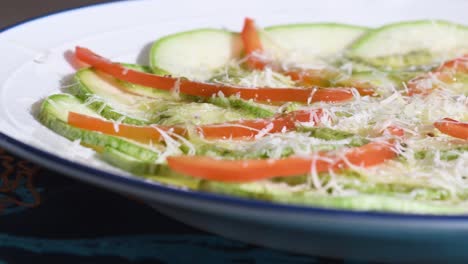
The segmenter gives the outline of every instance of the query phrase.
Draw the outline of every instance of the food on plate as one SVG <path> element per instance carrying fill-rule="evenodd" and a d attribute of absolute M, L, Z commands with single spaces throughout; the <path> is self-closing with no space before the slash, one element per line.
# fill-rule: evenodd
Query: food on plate
<path fill-rule="evenodd" d="M 43 101 L 39 117 L 43 124 L 60 135 L 94 149 L 102 159 L 121 169 L 156 182 L 177 187 L 281 203 L 343 209 L 432 214 L 459 214 L 468 212 L 468 54 L 468 27 L 444 21 L 416 21 L 396 23 L 373 29 L 357 26 L 332 23 L 316 23 L 272 26 L 262 29 L 257 27 L 254 20 L 246 18 L 240 33 L 218 29 L 201 29 L 173 34 L 156 40 L 150 52 L 150 66 L 114 62 L 85 47 L 75 47 L 75 57 L 84 67 L 76 71 L 75 83 L 69 93 L 51 95 Z"/>

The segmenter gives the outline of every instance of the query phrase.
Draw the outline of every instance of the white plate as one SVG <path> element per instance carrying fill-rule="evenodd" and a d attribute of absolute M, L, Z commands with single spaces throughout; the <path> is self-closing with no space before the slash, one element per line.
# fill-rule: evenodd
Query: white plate
<path fill-rule="evenodd" d="M 35 116 L 40 99 L 53 93 L 58 93 L 69 80 L 74 71 L 66 61 L 67 53 L 77 45 L 88 47 L 110 58 L 120 61 L 146 63 L 148 47 L 155 39 L 167 34 L 200 27 L 224 27 L 234 30 L 240 30 L 245 15 L 255 18 L 261 26 L 299 22 L 340 22 L 373 27 L 390 22 L 430 18 L 441 19 L 467 24 L 468 1 L 459 0 L 447 1 L 400 0 L 388 1 L 361 0 L 345 1 L 334 0 L 330 1 L 261 1 L 238 0 L 229 2 L 212 0 L 174 0 L 170 1 L 124 1 L 76 9 L 33 20 L 5 30 L 0 35 L 0 145 L 18 154 L 73 177 L 121 192 L 129 193 L 145 200 L 163 212 L 195 226 L 233 238 L 282 249 L 316 255 L 381 260 L 441 260 L 448 257 L 453 260 L 468 259 L 468 251 L 464 250 L 464 245 L 468 244 L 468 216 L 423 216 L 381 213 L 369 213 L 296 206 L 290 206 L 203 193 L 179 190 L 144 181 L 113 168 L 93 157 L 93 153 L 73 144 L 40 125 Z"/>

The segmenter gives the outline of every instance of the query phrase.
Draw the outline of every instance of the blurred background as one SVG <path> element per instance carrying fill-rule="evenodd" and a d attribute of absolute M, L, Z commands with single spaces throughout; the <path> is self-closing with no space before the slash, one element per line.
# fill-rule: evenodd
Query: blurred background
<path fill-rule="evenodd" d="M 65 9 L 67 9 L 99 3 L 112 2 L 112 0 L 0 0 L 0 29 L 10 25 L 35 17 Z"/>

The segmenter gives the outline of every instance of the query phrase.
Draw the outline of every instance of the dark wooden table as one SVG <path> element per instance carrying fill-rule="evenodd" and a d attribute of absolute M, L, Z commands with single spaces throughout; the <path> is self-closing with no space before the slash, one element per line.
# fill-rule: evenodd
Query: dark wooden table
<path fill-rule="evenodd" d="M 16 23 L 22 21 L 35 17 L 44 15 L 49 13 L 72 8 L 94 4 L 109 2 L 112 2 L 109 0 L 0 0 L 0 29 L 5 27 Z"/>

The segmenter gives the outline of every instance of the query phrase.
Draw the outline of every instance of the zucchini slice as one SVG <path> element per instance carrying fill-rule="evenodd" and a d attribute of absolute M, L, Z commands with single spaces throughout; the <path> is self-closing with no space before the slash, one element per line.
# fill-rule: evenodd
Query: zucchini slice
<path fill-rule="evenodd" d="M 123 123 L 141 125 L 150 123 L 148 107 L 152 100 L 148 98 L 130 93 L 130 91 L 126 89 L 124 85 L 114 78 L 97 72 L 90 68 L 79 70 L 74 77 L 78 84 L 75 90 L 73 91 L 76 96 L 85 102 L 91 109 L 95 110 L 98 114 L 107 119 L 119 120 Z"/>
<path fill-rule="evenodd" d="M 207 80 L 212 77 L 214 72 L 232 60 L 240 58 L 243 48 L 239 34 L 224 30 L 210 29 L 200 29 L 167 36 L 156 41 L 153 45 L 150 56 L 151 67 L 156 74 L 169 74 L 199 80 Z M 367 30 L 367 28 L 341 24 L 327 23 L 280 25 L 267 28 L 260 33 L 266 52 L 272 55 L 278 59 L 291 58 L 291 56 L 300 63 L 315 63 L 318 57 L 328 57 L 340 53 L 357 38 Z"/>
<path fill-rule="evenodd" d="M 347 47 L 368 30 L 368 28 L 352 25 L 333 23 L 312 23 L 308 24 L 302 24 L 280 25 L 265 28 L 264 32 L 261 36 L 266 51 L 273 55 L 276 59 L 282 62 L 292 62 L 299 65 L 303 64 L 308 65 L 339 56 Z"/>
<path fill-rule="evenodd" d="M 225 30 L 213 29 L 200 29 L 196 30 L 174 34 L 164 37 L 156 41 L 153 45 L 150 54 L 150 64 L 156 74 L 167 74 L 184 77 L 197 80 L 205 80 L 209 79 L 215 70 L 223 66 L 232 59 L 240 56 L 242 45 L 239 35 Z"/>
<path fill-rule="evenodd" d="M 144 146 L 119 137 L 107 135 L 98 132 L 85 130 L 71 126 L 67 122 L 69 110 L 79 113 L 91 116 L 97 116 L 95 112 L 90 109 L 77 98 L 68 94 L 54 94 L 45 99 L 41 107 L 39 118 L 42 124 L 59 134 L 71 140 L 80 140 L 82 144 L 103 148 L 108 147 L 114 148 L 121 152 L 140 160 L 151 162 L 155 161 L 159 157 L 159 153 Z"/>
<path fill-rule="evenodd" d="M 200 182 L 199 189 L 203 191 L 212 192 L 228 195 L 288 204 L 296 204 L 329 208 L 358 210 L 365 211 L 376 211 L 399 212 L 422 214 L 455 214 L 466 213 L 467 209 L 461 204 L 456 203 L 447 205 L 443 205 L 437 202 L 412 200 L 388 195 L 362 194 L 358 196 L 327 196 L 308 191 L 293 191 L 285 189 L 282 184 L 267 184 L 260 182 L 242 184 L 224 183 L 203 180 L 205 181 Z"/>
<path fill-rule="evenodd" d="M 349 57 L 368 63 L 374 66 L 380 67 L 389 66 L 389 68 L 398 69 L 435 64 L 443 60 L 468 51 L 468 27 L 450 22 L 438 20 L 421 20 L 415 21 L 402 22 L 386 25 L 369 31 L 353 43 L 347 53 Z"/>

